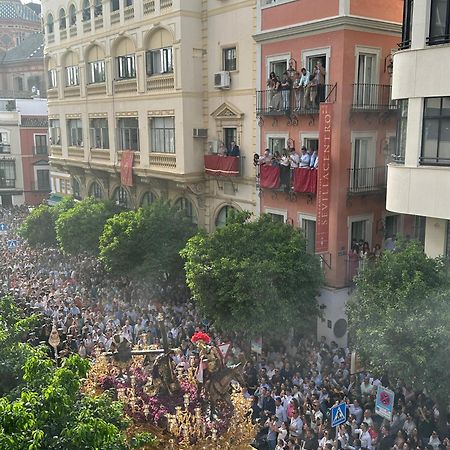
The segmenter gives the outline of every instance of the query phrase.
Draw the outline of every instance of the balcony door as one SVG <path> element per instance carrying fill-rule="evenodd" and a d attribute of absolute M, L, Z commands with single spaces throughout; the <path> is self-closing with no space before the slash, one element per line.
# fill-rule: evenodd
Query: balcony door
<path fill-rule="evenodd" d="M 377 104 L 376 99 L 377 94 L 376 75 L 376 54 L 364 53 L 358 53 L 357 72 L 357 78 L 355 87 L 356 91 L 355 93 L 356 105 L 359 107 L 369 107 Z"/>
<path fill-rule="evenodd" d="M 350 174 L 350 189 L 355 192 L 369 190 L 374 186 L 374 177 L 375 153 L 373 150 L 373 137 L 358 137 L 353 140 L 352 163 Z"/>

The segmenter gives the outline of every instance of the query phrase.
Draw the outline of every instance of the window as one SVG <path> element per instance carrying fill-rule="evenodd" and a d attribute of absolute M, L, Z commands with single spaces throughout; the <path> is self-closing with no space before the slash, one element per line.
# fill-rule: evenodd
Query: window
<path fill-rule="evenodd" d="M 128 193 L 125 188 L 124 189 L 121 185 L 120 187 L 116 188 L 113 195 L 113 199 L 117 205 L 122 206 L 128 208 L 129 206 L 129 200 Z"/>
<path fill-rule="evenodd" d="M 75 199 L 81 199 L 81 191 L 80 184 L 78 180 L 74 178 L 72 178 L 72 189 L 73 195 Z"/>
<path fill-rule="evenodd" d="M 88 64 L 89 76 L 89 82 L 92 83 L 101 83 L 105 82 L 106 77 L 105 72 L 105 64 L 104 60 L 100 60 L 100 61 L 89 62 Z"/>
<path fill-rule="evenodd" d="M 96 118 L 94 119 L 90 119 L 90 147 L 93 148 L 105 149 L 109 149 L 109 144 L 108 121 L 106 118 Z"/>
<path fill-rule="evenodd" d="M 168 153 L 175 153 L 175 128 L 174 117 L 156 117 L 149 120 L 150 121 L 151 152 Z"/>
<path fill-rule="evenodd" d="M 399 233 L 400 229 L 400 219 L 398 215 L 387 215 L 385 218 L 385 226 L 384 235 L 385 239 L 391 238 L 395 238 Z"/>
<path fill-rule="evenodd" d="M 235 71 L 237 68 L 237 56 L 236 47 L 232 47 L 224 49 L 223 50 L 222 52 L 223 56 L 223 70 L 228 71 Z"/>
<path fill-rule="evenodd" d="M 404 0 L 403 20 L 402 35 L 402 42 L 398 45 L 400 49 L 405 49 L 410 47 L 411 41 L 412 22 L 413 6 L 413 0 Z"/>
<path fill-rule="evenodd" d="M 429 36 L 426 42 L 431 45 L 446 43 L 450 42 L 450 2 L 447 0 L 431 0 L 430 21 Z"/>
<path fill-rule="evenodd" d="M 193 206 L 191 201 L 184 197 L 180 197 L 175 203 L 175 206 L 178 207 L 180 211 L 184 212 L 187 217 L 193 222 L 191 223 L 197 224 L 198 221 L 196 212 Z"/>
<path fill-rule="evenodd" d="M 6 131 L 0 131 L 0 154 L 7 154 L 11 152 L 10 146 L 9 133 Z"/>
<path fill-rule="evenodd" d="M 96 198 L 94 199 L 100 200 L 102 197 L 102 189 L 100 185 L 97 181 L 94 181 L 91 185 L 89 189 L 89 196 Z"/>
<path fill-rule="evenodd" d="M 268 147 L 271 153 L 272 154 L 274 154 L 277 150 L 281 154 L 283 149 L 286 148 L 286 140 L 285 138 L 277 137 L 269 137 L 268 140 Z"/>
<path fill-rule="evenodd" d="M 47 19 L 47 30 L 48 34 L 50 34 L 54 33 L 54 21 L 53 16 L 52 14 L 48 14 Z"/>
<path fill-rule="evenodd" d="M 37 181 L 37 189 L 40 190 L 50 191 L 50 181 L 49 170 L 47 169 L 41 169 L 36 171 Z"/>
<path fill-rule="evenodd" d="M 35 149 L 35 154 L 40 155 L 46 155 L 48 151 L 47 150 L 47 135 L 42 135 L 36 134 L 34 137 L 34 145 L 35 143 L 34 151 Z"/>
<path fill-rule="evenodd" d="M 49 89 L 56 88 L 57 86 L 57 73 L 56 69 L 50 69 L 48 72 L 48 85 Z"/>
<path fill-rule="evenodd" d="M 427 217 L 419 216 L 414 216 L 413 234 L 413 238 L 419 241 L 423 244 L 425 243 L 426 218 Z"/>
<path fill-rule="evenodd" d="M 122 56 L 117 57 L 118 73 L 118 77 L 121 79 L 130 79 L 136 77 L 135 62 L 135 55 L 128 55 Z"/>
<path fill-rule="evenodd" d="M 39 76 L 29 76 L 27 80 L 27 89 L 33 93 L 38 94 L 41 90 L 41 77 Z"/>
<path fill-rule="evenodd" d="M 359 137 L 353 139 L 352 166 L 350 172 L 350 191 L 354 192 L 370 190 L 374 187 L 374 161 L 375 153 L 373 147 L 373 139 L 370 137 Z"/>
<path fill-rule="evenodd" d="M 318 146 L 319 142 L 318 138 L 304 138 L 303 140 L 303 144 L 309 151 L 310 149 L 313 151 L 318 151 Z"/>
<path fill-rule="evenodd" d="M 145 207 L 153 203 L 157 200 L 157 196 L 151 191 L 148 191 L 144 193 L 141 200 L 141 206 L 144 207 Z"/>
<path fill-rule="evenodd" d="M 69 66 L 65 68 L 66 72 L 66 86 L 78 86 L 79 84 L 79 67 L 77 66 Z"/>
<path fill-rule="evenodd" d="M 227 205 L 223 207 L 222 207 L 219 212 L 216 218 L 215 222 L 215 226 L 218 228 L 226 225 L 230 217 L 231 217 L 237 212 L 236 209 L 231 206 Z"/>
<path fill-rule="evenodd" d="M 285 216 L 283 214 L 279 214 L 270 212 L 268 213 L 267 213 L 271 218 L 274 222 L 280 222 L 284 223 L 285 221 Z"/>
<path fill-rule="evenodd" d="M 374 85 L 376 82 L 376 71 L 377 55 L 375 54 L 361 52 L 357 56 L 357 72 L 354 96 L 354 106 L 359 107 L 372 107 L 376 108 L 378 105 L 378 86 Z"/>
<path fill-rule="evenodd" d="M 91 13 L 90 4 L 89 0 L 84 0 L 83 3 L 82 18 L 83 22 L 88 21 L 90 21 L 91 17 Z"/>
<path fill-rule="evenodd" d="M 124 0 L 124 6 L 125 8 L 129 7 L 133 5 L 133 0 Z"/>
<path fill-rule="evenodd" d="M 76 10 L 75 5 L 72 4 L 69 8 L 69 26 L 71 27 L 76 25 Z"/>
<path fill-rule="evenodd" d="M 356 242 L 355 241 L 359 243 L 360 241 L 367 242 L 369 241 L 368 230 L 368 220 L 357 220 L 351 222 L 351 236 L 352 242 Z"/>
<path fill-rule="evenodd" d="M 424 165 L 450 165 L 450 97 L 439 97 L 435 98 L 425 98 L 423 125 L 422 152 L 420 159 L 420 163 Z"/>
<path fill-rule="evenodd" d="M 50 141 L 52 145 L 61 145 L 60 124 L 60 120 L 58 119 L 50 119 L 49 124 L 50 137 Z"/>
<path fill-rule="evenodd" d="M 68 119 L 67 123 L 68 145 L 75 147 L 82 147 L 83 145 L 82 122 L 81 119 Z"/>
<path fill-rule="evenodd" d="M 279 79 L 282 79 L 283 73 L 287 70 L 288 64 L 287 59 L 282 59 L 284 60 L 272 61 L 270 63 L 270 68 L 269 73 L 274 72 L 276 72 L 275 73 Z"/>
<path fill-rule="evenodd" d="M 172 47 L 168 47 L 155 50 L 151 50 L 146 52 L 146 70 L 148 76 L 165 73 L 169 73 L 173 72 Z"/>
<path fill-rule="evenodd" d="M 15 161 L 11 160 L 0 160 L 0 188 L 15 188 L 16 173 L 15 166 Z"/>
<path fill-rule="evenodd" d="M 61 7 L 59 14 L 59 29 L 61 30 L 66 29 L 66 21 L 65 10 L 62 8 Z"/>
<path fill-rule="evenodd" d="M 408 99 L 398 100 L 398 117 L 396 135 L 396 146 L 395 151 L 392 155 L 393 161 L 403 163 L 404 161 L 406 145 L 407 129 L 408 105 Z"/>
<path fill-rule="evenodd" d="M 139 151 L 139 131 L 138 118 L 121 118 L 117 120 L 118 136 L 118 140 L 119 150 L 132 150 Z"/>
<path fill-rule="evenodd" d="M 230 149 L 231 145 L 230 146 L 231 142 L 236 142 L 237 144 L 237 128 L 235 127 L 225 127 L 227 128 L 223 128 L 224 144 L 226 149 Z"/>
<path fill-rule="evenodd" d="M 301 215 L 299 220 L 301 229 L 302 229 L 306 240 L 306 250 L 308 253 L 315 254 L 316 234 L 316 222 L 315 218 L 309 218 L 305 216 Z"/>
<path fill-rule="evenodd" d="M 95 0 L 94 13 L 94 15 L 95 17 L 102 16 L 103 11 L 102 10 L 102 0 Z"/>
<path fill-rule="evenodd" d="M 111 4 L 110 2 L 111 7 L 111 11 L 113 12 L 119 10 L 120 5 L 119 4 L 119 0 L 111 0 Z"/>

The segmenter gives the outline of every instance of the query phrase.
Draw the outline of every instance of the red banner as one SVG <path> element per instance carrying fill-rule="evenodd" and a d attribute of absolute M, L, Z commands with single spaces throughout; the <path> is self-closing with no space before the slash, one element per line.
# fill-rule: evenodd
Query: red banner
<path fill-rule="evenodd" d="M 130 150 L 127 150 L 122 152 L 121 160 L 120 165 L 121 181 L 121 185 L 124 186 L 131 187 L 133 184 L 132 169 L 133 167 L 134 151 Z"/>
<path fill-rule="evenodd" d="M 293 188 L 294 192 L 303 193 L 316 193 L 317 187 L 317 169 L 301 168 L 294 168 L 293 171 Z"/>
<path fill-rule="evenodd" d="M 278 189 L 280 186 L 280 168 L 275 166 L 265 165 L 260 165 L 260 187 L 268 189 Z"/>
<path fill-rule="evenodd" d="M 205 173 L 209 175 L 216 176 L 239 176 L 239 166 L 240 158 L 231 156 L 213 155 L 204 155 Z"/>
<path fill-rule="evenodd" d="M 316 231 L 316 253 L 325 253 L 328 251 L 329 237 L 329 217 L 330 195 L 330 182 L 331 170 L 330 163 L 332 131 L 333 103 L 320 103 L 319 122 L 318 175 L 317 204 Z"/>

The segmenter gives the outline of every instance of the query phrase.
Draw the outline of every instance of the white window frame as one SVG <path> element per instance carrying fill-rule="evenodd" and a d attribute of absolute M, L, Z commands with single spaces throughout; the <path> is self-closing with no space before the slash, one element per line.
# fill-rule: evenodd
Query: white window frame
<path fill-rule="evenodd" d="M 50 168 L 50 165 L 46 164 L 48 165 L 35 165 L 34 168 L 34 179 L 36 184 L 36 188 L 38 188 L 38 177 L 37 175 L 38 171 L 47 170 L 49 174 L 49 190 L 51 187 Z"/>
<path fill-rule="evenodd" d="M 163 48 L 151 49 L 147 50 L 145 55 L 146 75 L 151 76 L 166 74 L 170 74 L 174 72 L 174 55 L 173 46 L 161 47 Z M 158 52 L 159 52 L 159 59 L 161 70 L 158 72 L 153 70 L 152 58 L 152 54 Z"/>
<path fill-rule="evenodd" d="M 375 131 L 367 131 L 355 132 L 351 131 L 351 168 L 354 168 L 354 161 L 355 141 L 358 139 L 370 139 L 371 143 L 369 153 L 373 159 L 372 165 L 369 164 L 367 167 L 375 167 L 376 165 L 377 145 L 378 139 L 378 133 Z"/>
<path fill-rule="evenodd" d="M 300 144 L 299 149 L 303 146 L 305 145 L 305 140 L 308 139 L 312 139 L 319 140 L 319 133 L 317 132 L 299 132 L 299 140 Z"/>
<path fill-rule="evenodd" d="M 347 220 L 348 234 L 348 249 L 351 249 L 352 238 L 351 234 L 352 227 L 352 223 L 357 222 L 363 221 L 367 221 L 366 226 L 366 236 L 370 237 L 370 240 L 372 240 L 373 234 L 373 226 L 374 214 L 365 214 L 367 215 L 348 216 Z M 369 242 L 369 246 L 373 245 L 373 242 Z"/>
<path fill-rule="evenodd" d="M 360 54 L 368 54 L 376 56 L 375 60 L 374 75 L 374 80 L 372 84 L 379 84 L 380 76 L 380 66 L 381 48 L 377 47 L 368 47 L 356 45 L 355 48 L 355 62 L 354 81 L 356 85 L 358 82 L 358 72 L 359 58 Z"/>
<path fill-rule="evenodd" d="M 66 82 L 66 87 L 77 86 L 81 85 L 80 84 L 79 71 L 79 67 L 78 65 L 75 65 L 71 66 L 66 66 L 65 68 Z"/>
<path fill-rule="evenodd" d="M 94 61 L 88 62 L 89 84 L 93 84 L 104 83 L 106 82 L 106 67 L 105 60 L 96 60 L 98 61 Z M 103 80 L 97 81 L 95 79 L 95 73 L 101 73 L 98 69 L 99 68 L 97 67 L 101 65 L 103 66 Z"/>
<path fill-rule="evenodd" d="M 136 79 L 137 75 L 136 58 L 136 54 L 132 53 L 134 54 L 122 55 L 116 57 L 116 64 L 117 76 L 119 80 L 123 80 Z M 122 65 L 123 61 L 126 61 L 125 70 L 128 76 L 121 76 L 124 72 L 123 68 L 124 66 Z M 130 77 L 130 68 L 133 73 Z"/>
<path fill-rule="evenodd" d="M 281 4 L 290 3 L 298 0 L 259 0 L 260 4 L 261 5 L 259 5 L 261 9 L 266 9 L 281 5 Z M 267 1 L 267 5 L 266 3 Z"/>
<path fill-rule="evenodd" d="M 153 153 L 176 154 L 176 127 L 175 116 L 157 116 L 149 118 L 149 126 L 150 148 L 150 152 Z M 173 128 L 166 127 L 164 122 L 164 128 L 157 127 L 156 129 L 155 124 L 157 119 L 173 119 Z M 164 148 L 156 148 L 155 144 L 157 140 L 155 133 L 157 131 L 162 132 L 163 138 Z M 173 139 L 172 143 L 173 145 L 173 149 L 171 148 L 170 141 L 170 133 L 173 129 Z M 166 148 L 166 133 L 169 137 L 169 144 Z"/>
<path fill-rule="evenodd" d="M 90 148 L 101 149 L 109 149 L 111 144 L 110 145 L 109 132 L 109 123 L 107 117 L 89 117 L 89 130 Z M 92 122 L 99 119 L 106 120 L 106 128 L 102 127 L 93 127 Z M 100 147 L 97 146 L 97 136 L 100 140 Z M 105 139 L 108 145 L 106 146 Z M 106 139 L 105 137 L 106 134 Z"/>
<path fill-rule="evenodd" d="M 287 147 L 289 138 L 289 134 L 287 133 L 269 133 L 267 134 L 266 135 L 266 139 L 265 141 L 266 145 L 264 150 L 267 148 L 269 148 L 269 139 L 272 138 L 284 138 L 286 143 L 286 149 Z"/>
<path fill-rule="evenodd" d="M 329 84 L 330 69 L 330 65 L 331 47 L 321 47 L 323 48 L 306 49 L 302 51 L 301 56 L 301 60 L 302 66 L 296 70 L 300 70 L 303 67 L 307 68 L 307 60 L 311 57 L 320 56 L 324 55 L 326 59 L 326 64 L 325 71 L 326 69 L 325 80 L 325 84 Z"/>
<path fill-rule="evenodd" d="M 229 43 L 231 44 L 221 46 L 221 70 L 227 71 L 225 70 L 227 70 L 232 73 L 237 72 L 239 68 L 238 49 L 238 44 L 236 43 Z M 231 70 L 226 69 L 225 66 L 226 59 L 225 56 L 226 51 L 232 49 L 236 50 L 235 51 L 236 61 L 236 65 L 235 69 Z"/>
<path fill-rule="evenodd" d="M 268 214 L 272 214 L 276 215 L 283 216 L 284 220 L 284 223 L 287 223 L 287 216 L 288 218 L 287 210 L 283 210 L 274 208 L 266 208 L 268 207 L 264 208 L 264 213 Z"/>
<path fill-rule="evenodd" d="M 386 218 L 389 217 L 397 217 L 397 234 L 400 234 L 404 226 L 404 215 L 402 214 L 396 213 L 392 213 L 387 211 L 383 214 L 384 228 L 386 227 Z M 384 230 L 383 235 L 383 243 L 385 240 L 385 236 L 384 234 L 386 230 Z"/>
<path fill-rule="evenodd" d="M 48 153 L 49 139 L 49 137 L 47 133 L 34 133 L 33 136 L 33 146 L 35 150 L 37 147 L 36 140 L 36 136 L 45 136 L 46 138 L 46 144 L 47 152 L 38 155 L 45 155 Z"/>
<path fill-rule="evenodd" d="M 58 87 L 58 80 L 56 67 L 48 70 L 48 84 L 49 84 L 48 88 L 50 89 L 54 89 Z"/>
<path fill-rule="evenodd" d="M 266 57 L 266 81 L 267 79 L 268 81 L 271 70 L 271 63 L 276 62 L 283 60 L 286 60 L 286 71 L 289 67 L 289 62 L 291 59 L 291 53 L 285 53 L 283 54 L 279 54 L 271 55 Z"/>
<path fill-rule="evenodd" d="M 304 228 L 302 222 L 304 220 L 312 221 L 316 223 L 317 225 L 317 219 L 315 215 L 308 214 L 304 213 L 298 213 L 298 225 L 299 229 L 303 230 L 304 232 Z M 313 253 L 315 253 L 315 244 L 317 243 L 314 243 L 314 249 Z M 305 238 L 306 240 L 306 235 Z"/>

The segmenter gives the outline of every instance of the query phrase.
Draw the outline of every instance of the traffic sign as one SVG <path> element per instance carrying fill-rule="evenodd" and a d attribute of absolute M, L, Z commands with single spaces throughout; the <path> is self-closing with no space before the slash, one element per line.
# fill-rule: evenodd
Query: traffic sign
<path fill-rule="evenodd" d="M 0 223 L 0 232 L 6 232 L 7 230 L 7 225 L 4 223 Z"/>
<path fill-rule="evenodd" d="M 7 240 L 7 246 L 9 250 L 13 250 L 17 247 L 18 243 L 18 241 L 13 239 L 9 239 L 11 240 Z"/>
<path fill-rule="evenodd" d="M 393 406 L 394 405 L 395 393 L 392 391 L 380 385 L 378 387 L 375 406 L 375 412 L 382 417 L 387 419 L 390 421 L 392 420 Z"/>
<path fill-rule="evenodd" d="M 336 405 L 331 408 L 331 425 L 332 427 L 336 427 L 340 425 L 341 424 L 346 422 L 346 409 L 347 407 L 345 403 L 341 403 L 337 405 Z"/>

